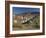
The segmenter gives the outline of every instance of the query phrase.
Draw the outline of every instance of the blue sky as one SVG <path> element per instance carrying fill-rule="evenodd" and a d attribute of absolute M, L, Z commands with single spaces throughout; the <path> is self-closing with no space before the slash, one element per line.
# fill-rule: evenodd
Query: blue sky
<path fill-rule="evenodd" d="M 38 8 L 30 8 L 18 7 L 13 7 L 13 9 L 12 7 L 13 11 L 14 14 L 18 14 L 25 13 L 25 12 L 27 13 L 31 12 L 29 13 L 34 12 L 40 12 L 40 9 Z"/>

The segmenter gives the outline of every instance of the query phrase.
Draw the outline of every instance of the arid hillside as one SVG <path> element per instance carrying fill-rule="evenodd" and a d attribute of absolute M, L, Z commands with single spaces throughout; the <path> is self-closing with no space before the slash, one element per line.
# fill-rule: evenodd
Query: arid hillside
<path fill-rule="evenodd" d="M 32 30 L 39 29 L 40 29 L 40 15 L 38 14 L 28 14 L 24 15 L 18 15 L 14 17 L 13 22 L 13 30 L 31 30 L 34 29 Z"/>

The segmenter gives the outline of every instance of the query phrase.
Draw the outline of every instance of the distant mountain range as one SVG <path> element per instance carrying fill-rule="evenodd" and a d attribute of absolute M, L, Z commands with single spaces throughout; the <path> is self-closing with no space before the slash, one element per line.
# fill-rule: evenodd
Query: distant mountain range
<path fill-rule="evenodd" d="M 28 12 L 30 13 L 26 12 L 25 13 L 15 14 L 16 15 L 21 15 L 32 14 L 40 14 L 40 12 Z"/>

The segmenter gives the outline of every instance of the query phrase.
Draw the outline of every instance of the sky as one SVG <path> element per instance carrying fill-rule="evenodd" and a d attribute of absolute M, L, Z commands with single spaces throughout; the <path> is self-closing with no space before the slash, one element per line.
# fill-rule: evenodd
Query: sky
<path fill-rule="evenodd" d="M 40 12 L 40 8 L 30 8 L 18 7 L 13 7 L 12 10 L 13 8 L 13 13 L 16 14 L 27 13 L 36 12 Z"/>

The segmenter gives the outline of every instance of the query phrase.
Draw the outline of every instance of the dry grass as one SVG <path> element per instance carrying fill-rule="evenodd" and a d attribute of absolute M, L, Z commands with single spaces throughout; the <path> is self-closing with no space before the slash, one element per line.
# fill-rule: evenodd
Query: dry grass
<path fill-rule="evenodd" d="M 20 23 L 21 22 L 17 23 L 13 23 L 13 30 L 32 30 L 33 28 L 33 30 L 41 28 L 40 27 L 40 16 L 37 16 L 36 18 L 32 20 L 32 23 L 26 24 L 28 23 L 24 24 Z"/>

